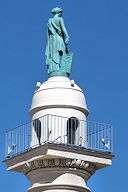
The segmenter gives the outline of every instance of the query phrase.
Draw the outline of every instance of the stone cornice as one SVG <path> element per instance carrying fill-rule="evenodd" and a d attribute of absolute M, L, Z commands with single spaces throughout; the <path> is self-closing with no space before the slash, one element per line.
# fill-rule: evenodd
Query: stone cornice
<path fill-rule="evenodd" d="M 91 164 L 95 165 L 97 169 L 98 169 L 111 165 L 111 162 L 113 155 L 109 153 L 93 151 L 88 149 L 78 147 L 61 145 L 60 144 L 46 143 L 46 144 L 33 148 L 28 151 L 11 158 L 5 160 L 4 162 L 7 164 L 8 170 L 12 170 L 16 171 L 21 172 L 21 167 L 23 167 L 28 161 L 28 163 L 39 160 L 46 159 L 75 159 L 80 158 L 78 159 L 85 162 L 89 162 L 89 164 Z"/>

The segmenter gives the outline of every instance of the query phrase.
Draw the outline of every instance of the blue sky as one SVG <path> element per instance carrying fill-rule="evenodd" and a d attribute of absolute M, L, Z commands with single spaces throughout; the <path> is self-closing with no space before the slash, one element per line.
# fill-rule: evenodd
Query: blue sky
<path fill-rule="evenodd" d="M 32 95 L 35 89 L 35 85 L 37 81 L 43 81 L 47 80 L 47 72 L 45 63 L 46 29 L 47 21 L 51 14 L 50 12 L 51 8 L 58 6 L 62 7 L 64 11 L 63 16 L 70 38 L 70 42 L 69 46 L 70 50 L 74 52 L 74 59 L 71 77 L 84 91 L 86 96 L 88 107 L 90 111 L 89 120 L 110 123 L 114 125 L 114 150 L 115 156 L 112 166 L 99 171 L 88 181 L 88 185 L 93 192 L 112 192 L 114 191 L 119 192 L 127 190 L 127 166 L 128 158 L 127 151 L 128 141 L 127 137 L 128 131 L 128 114 L 127 110 L 128 106 L 128 22 L 128 0 L 123 0 L 47 0 L 0 0 L 0 64 L 1 68 L 0 73 L 0 111 L 1 117 L 0 140 L 0 187 L 3 192 L 11 191 L 16 192 L 25 192 L 30 185 L 24 175 L 6 171 L 6 166 L 1 162 L 4 158 L 4 138 L 5 130 L 14 127 L 31 119 L 28 114 L 31 103 Z"/>

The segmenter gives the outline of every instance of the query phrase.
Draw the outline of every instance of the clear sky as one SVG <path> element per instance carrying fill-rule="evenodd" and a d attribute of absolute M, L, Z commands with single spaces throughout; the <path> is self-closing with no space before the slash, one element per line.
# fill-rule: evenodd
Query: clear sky
<path fill-rule="evenodd" d="M 50 12 L 51 8 L 58 6 L 62 7 L 64 11 L 63 16 L 70 38 L 70 50 L 74 52 L 74 59 L 71 77 L 84 91 L 86 96 L 88 107 L 90 111 L 89 120 L 113 124 L 114 128 L 114 150 L 115 156 L 112 166 L 99 171 L 88 181 L 88 185 L 93 192 L 116 192 L 127 191 L 128 154 L 126 156 L 128 149 L 128 98 L 128 0 L 37 0 L 0 0 L 0 89 L 0 111 L 1 115 L 0 138 L 0 191 L 5 192 L 11 191 L 14 192 L 25 192 L 30 185 L 28 180 L 24 175 L 6 171 L 6 166 L 1 162 L 4 158 L 4 138 L 5 130 L 15 127 L 20 124 L 30 120 L 28 113 L 31 103 L 32 95 L 35 89 L 35 85 L 37 81 L 44 82 L 47 78 L 47 72 L 45 62 L 46 31 L 47 21 L 51 14 Z"/>

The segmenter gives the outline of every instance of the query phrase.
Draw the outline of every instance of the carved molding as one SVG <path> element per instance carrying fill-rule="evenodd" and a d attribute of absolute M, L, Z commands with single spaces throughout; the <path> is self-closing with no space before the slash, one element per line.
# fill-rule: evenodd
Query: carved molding
<path fill-rule="evenodd" d="M 74 185 L 76 186 L 70 185 L 63 185 L 59 184 L 61 185 L 57 185 L 53 184 L 55 185 L 47 185 L 43 186 L 45 185 L 33 187 L 31 189 L 31 186 L 28 190 L 28 192 L 39 192 L 43 190 L 43 191 L 46 190 L 58 190 L 56 191 L 60 190 L 58 191 L 62 190 L 69 191 L 67 190 L 72 190 L 78 192 L 76 191 L 81 192 L 90 192 L 90 190 L 87 186 L 85 187 Z"/>
<path fill-rule="evenodd" d="M 61 167 L 72 168 L 84 170 L 88 172 L 92 175 L 95 171 L 96 170 L 94 165 L 92 163 L 81 160 L 75 159 L 43 159 L 41 160 L 35 160 L 30 162 L 26 162 L 24 166 L 24 174 L 27 174 L 32 171 L 38 169 L 52 168 L 56 167 L 57 168 Z"/>

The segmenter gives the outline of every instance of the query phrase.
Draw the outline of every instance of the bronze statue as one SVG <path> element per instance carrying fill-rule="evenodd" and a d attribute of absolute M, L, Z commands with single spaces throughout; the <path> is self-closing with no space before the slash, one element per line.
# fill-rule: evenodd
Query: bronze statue
<path fill-rule="evenodd" d="M 53 8 L 51 12 L 54 14 L 54 17 L 49 19 L 48 22 L 48 28 L 46 52 L 46 63 L 48 67 L 48 75 L 51 76 L 59 76 L 57 75 L 65 76 L 69 76 L 70 72 L 71 65 L 72 59 L 72 53 L 68 53 L 68 50 L 67 45 L 69 42 L 69 37 L 67 31 L 65 27 L 64 21 L 62 17 L 62 9 L 57 7 L 55 8 Z"/>

